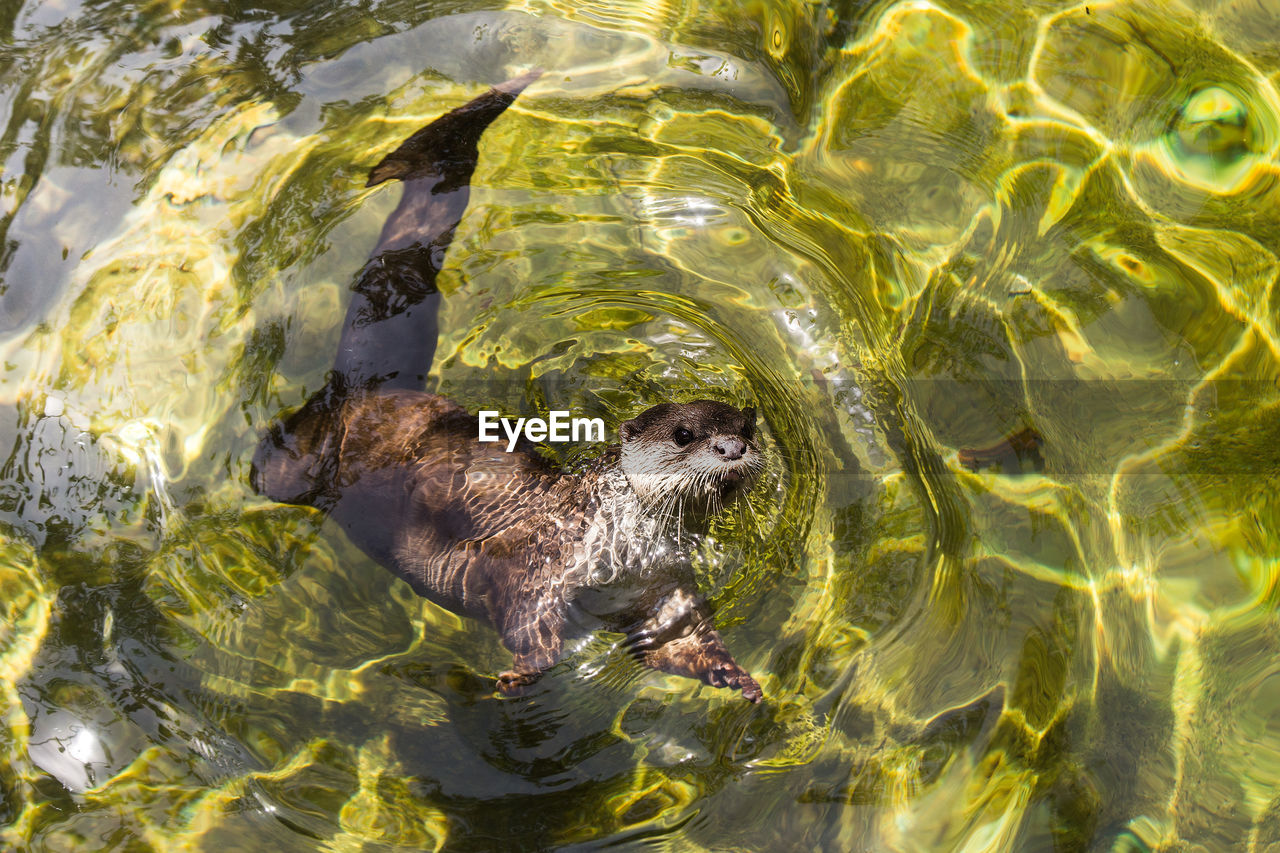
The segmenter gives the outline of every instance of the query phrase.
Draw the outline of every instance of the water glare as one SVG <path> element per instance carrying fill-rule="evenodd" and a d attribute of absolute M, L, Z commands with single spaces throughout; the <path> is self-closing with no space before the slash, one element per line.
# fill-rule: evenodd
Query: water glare
<path fill-rule="evenodd" d="M 138 4 L 16 1 L 0 9 L 0 795 L 0 848 L 20 850 L 751 850 L 1280 850 L 1280 233 L 1280 12 L 1269 2 L 1117 2 L 572 0 Z M 756 409 L 768 462 L 756 490 L 697 543 L 692 566 L 734 656 L 762 682 L 763 704 L 639 667 L 619 638 L 584 623 L 562 660 L 522 698 L 499 697 L 494 679 L 511 661 L 492 630 L 421 600 L 313 510 L 267 502 L 248 487 L 251 452 L 269 423 L 325 384 L 351 283 L 398 197 L 394 187 L 364 188 L 366 171 L 414 128 L 531 65 L 546 73 L 483 137 L 471 201 L 441 274 L 441 336 L 429 387 L 469 407 L 529 418 L 558 408 L 616 426 L 652 403 L 708 397 Z M 549 445 L 547 455 L 570 470 L 588 464 L 601 447 Z"/>

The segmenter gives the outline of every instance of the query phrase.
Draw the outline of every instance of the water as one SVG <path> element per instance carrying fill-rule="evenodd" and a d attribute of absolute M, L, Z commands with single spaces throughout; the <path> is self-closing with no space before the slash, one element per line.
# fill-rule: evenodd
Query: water
<path fill-rule="evenodd" d="M 404 849 L 1265 850 L 1280 843 L 1280 622 L 1277 618 L 1278 318 L 1280 7 L 1266 0 L 1113 3 L 614 3 L 142 4 L 5 1 L 0 9 L 0 685 L 0 840 L 18 850 L 381 850 Z M 774 463 L 747 516 L 722 523 L 698 559 L 728 645 L 765 688 L 764 705 L 636 668 L 609 635 L 586 639 L 523 701 L 496 699 L 492 679 L 510 660 L 490 629 L 425 604 L 310 511 L 267 503 L 246 486 L 250 453 L 267 422 L 318 388 L 331 361 L 347 291 L 397 193 L 362 190 L 364 170 L 418 125 L 530 64 L 549 71 L 484 138 L 471 206 L 448 260 L 435 386 L 465 403 L 527 416 L 555 407 L 617 423 L 658 400 L 710 396 L 760 407 Z M 967 455 L 1032 429 L 1040 451 L 969 471 Z M 592 450 L 555 448 L 569 466 Z"/>

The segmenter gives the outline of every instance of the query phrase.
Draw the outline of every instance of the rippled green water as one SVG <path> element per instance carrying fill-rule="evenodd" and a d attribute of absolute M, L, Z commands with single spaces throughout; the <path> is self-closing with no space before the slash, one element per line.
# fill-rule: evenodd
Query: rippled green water
<path fill-rule="evenodd" d="M 1166 3 L 759 2 L 289 3 L 0 3 L 0 843 L 25 850 L 713 849 L 718 850 L 1268 850 L 1280 847 L 1280 624 L 1276 611 L 1279 448 L 1280 4 L 1267 0 Z M 774 472 L 745 517 L 722 524 L 698 561 L 729 646 L 766 689 L 764 705 L 636 668 L 608 635 L 584 642 L 524 700 L 498 700 L 491 679 L 510 659 L 491 630 L 424 603 L 308 510 L 265 503 L 245 482 L 252 448 L 268 421 L 321 385 L 335 346 L 346 292 L 397 192 L 362 190 L 364 171 L 412 128 L 530 64 L 549 71 L 484 138 L 471 206 L 449 258 L 436 386 L 466 403 L 521 413 L 565 407 L 617 423 L 653 401 L 708 396 L 757 404 L 767 420 Z M 970 471 L 964 455 L 1030 428 L 1042 438 L 1039 455 Z"/>

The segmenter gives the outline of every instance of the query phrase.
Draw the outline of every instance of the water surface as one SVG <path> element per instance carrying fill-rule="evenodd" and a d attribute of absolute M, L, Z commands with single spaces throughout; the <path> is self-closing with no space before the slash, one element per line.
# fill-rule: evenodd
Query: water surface
<path fill-rule="evenodd" d="M 1280 620 L 1277 616 L 1280 180 L 1280 8 L 1268 0 L 1161 2 L 650 2 L 146 4 L 0 1 L 0 825 L 4 845 L 27 850 L 492 850 L 496 849 L 1267 850 L 1280 843 Z M 616 424 L 659 400 L 713 397 L 761 409 L 773 464 L 749 511 L 724 521 L 697 554 L 728 645 L 765 688 L 765 704 L 637 668 L 609 635 L 586 639 L 523 700 L 498 699 L 492 680 L 510 658 L 490 629 L 424 603 L 309 510 L 267 503 L 247 487 L 250 454 L 267 423 L 320 386 L 333 355 L 348 289 L 398 191 L 363 189 L 364 172 L 413 128 L 533 64 L 548 71 L 484 137 L 472 201 L 440 281 L 447 295 L 432 386 L 468 405 L 528 416 L 556 407 Z M 1019 434 L 1040 436 L 1039 449 L 970 470 L 971 453 Z M 564 465 L 579 464 L 593 448 L 553 448 Z"/>

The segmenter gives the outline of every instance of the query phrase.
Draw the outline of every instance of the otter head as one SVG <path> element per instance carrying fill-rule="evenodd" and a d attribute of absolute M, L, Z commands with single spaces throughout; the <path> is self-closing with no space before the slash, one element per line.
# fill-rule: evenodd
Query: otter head
<path fill-rule="evenodd" d="M 619 426 L 621 440 L 620 463 L 627 480 L 643 502 L 663 512 L 694 519 L 704 518 L 749 491 L 765 462 L 755 442 L 755 409 L 742 410 L 710 399 L 686 403 L 661 403 Z"/>

